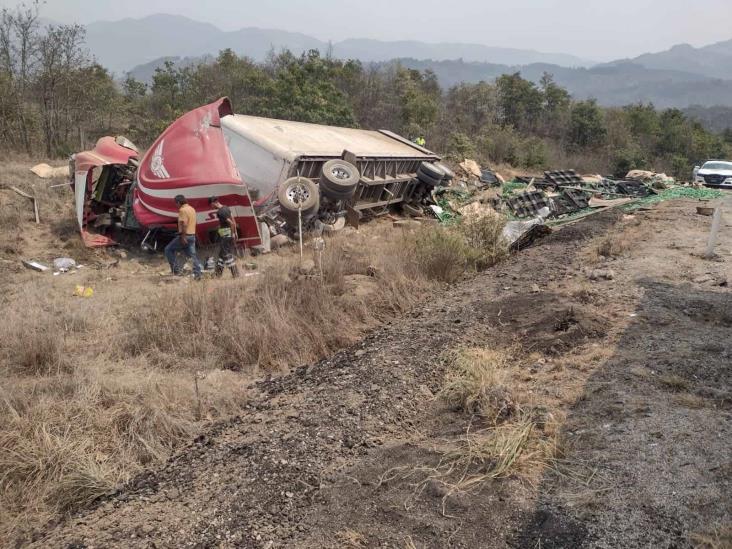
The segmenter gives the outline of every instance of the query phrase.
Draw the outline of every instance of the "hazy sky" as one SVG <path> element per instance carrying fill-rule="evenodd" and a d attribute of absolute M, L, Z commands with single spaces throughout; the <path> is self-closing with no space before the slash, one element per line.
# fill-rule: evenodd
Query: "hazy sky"
<path fill-rule="evenodd" d="M 41 15 L 57 21 L 87 23 L 98 20 L 114 20 L 126 17 L 140 17 L 154 13 L 173 13 L 212 23 L 226 31 L 251 26 L 302 32 L 323 40 L 340 40 L 345 38 L 410 39 L 432 42 L 445 41 L 481 43 L 486 45 L 569 53 L 600 61 L 633 56 L 650 51 L 659 51 L 678 43 L 686 42 L 696 46 L 732 39 L 732 0 L 256 0 L 125 0 L 112 2 L 103 0 L 45 0 Z M 20 0 L 0 0 L 0 7 L 14 7 Z"/>

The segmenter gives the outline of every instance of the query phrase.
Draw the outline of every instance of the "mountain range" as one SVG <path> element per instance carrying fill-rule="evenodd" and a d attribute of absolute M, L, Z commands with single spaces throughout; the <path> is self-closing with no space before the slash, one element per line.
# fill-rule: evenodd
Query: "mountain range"
<path fill-rule="evenodd" d="M 213 25 L 192 20 L 178 15 L 158 14 L 139 19 L 97 22 L 86 25 L 87 45 L 101 64 L 116 73 L 123 73 L 137 66 L 164 57 L 195 57 L 207 54 L 215 54 L 226 47 L 255 60 L 263 60 L 270 50 L 289 49 L 297 54 L 314 48 L 340 58 L 358 59 L 365 62 L 382 62 L 398 57 L 411 57 L 421 59 L 462 59 L 466 61 L 489 61 L 502 64 L 550 63 L 559 65 L 584 67 L 594 65 L 593 61 L 562 53 L 545 53 L 529 50 L 493 47 L 477 44 L 449 43 L 429 43 L 414 41 L 383 41 L 367 39 L 352 39 L 331 43 L 300 33 L 269 29 L 245 28 L 235 31 L 222 31 Z"/>
<path fill-rule="evenodd" d="M 352 39 L 331 43 L 300 33 L 271 29 L 245 28 L 235 31 L 223 31 L 215 26 L 177 15 L 160 14 L 138 19 L 91 23 L 86 26 L 88 47 L 101 64 L 120 76 L 127 72 L 144 81 L 150 81 L 155 70 L 167 59 L 184 66 L 204 62 L 226 47 L 255 60 L 263 60 L 271 50 L 289 49 L 295 53 L 316 49 L 344 59 L 357 59 L 365 63 L 387 63 L 397 61 L 411 68 L 434 70 L 443 86 L 448 87 L 461 82 L 491 81 L 502 74 L 519 72 L 526 78 L 538 82 L 544 72 L 552 73 L 556 81 L 578 98 L 595 98 L 603 105 L 619 105 L 637 102 L 652 102 L 660 107 L 732 106 L 732 40 L 697 48 L 687 44 L 676 45 L 665 51 L 600 64 L 568 54 L 460 43 L 430 43 L 415 41 L 381 41 L 369 39 Z"/>

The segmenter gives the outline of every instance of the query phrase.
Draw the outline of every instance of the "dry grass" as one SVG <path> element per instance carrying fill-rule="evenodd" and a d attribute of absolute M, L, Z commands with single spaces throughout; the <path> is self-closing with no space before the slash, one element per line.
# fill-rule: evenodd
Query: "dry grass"
<path fill-rule="evenodd" d="M 209 422 L 239 412 L 247 397 L 241 389 L 257 370 L 281 370 L 318 360 L 361 337 L 365 331 L 409 308 L 441 279 L 425 267 L 446 260 L 430 258 L 433 249 L 415 234 L 386 227 L 328 238 L 322 266 L 322 276 L 296 274 L 297 259 L 285 254 L 262 261 L 271 266 L 254 278 L 228 279 L 166 288 L 142 259 L 111 270 L 103 266 L 112 260 L 105 253 L 81 250 L 65 197 L 47 189 L 42 195 L 42 213 L 59 201 L 59 215 L 25 226 L 24 254 L 36 249 L 42 261 L 67 254 L 88 264 L 86 269 L 77 274 L 54 277 L 20 269 L 13 272 L 0 301 L 5 316 L 0 328 L 0 538 L 7 540 L 94 500 L 146 468 L 160 463 Z M 75 283 L 94 285 L 94 298 L 84 299 L 70 297 Z M 206 378 L 199 380 L 201 402 L 195 397 L 194 378 L 200 370 Z"/>
<path fill-rule="evenodd" d="M 166 288 L 155 274 L 158 257 L 124 261 L 118 269 L 107 269 L 114 256 L 83 248 L 73 214 L 73 199 L 69 187 L 48 188 L 54 181 L 37 179 L 28 169 L 35 161 L 21 159 L 3 164 L 0 185 L 12 185 L 38 196 L 41 224 L 34 224 L 31 201 L 0 187 L 0 287 L 0 306 L 5 314 L 0 329 L 0 539 L 9 539 L 89 503 L 146 468 L 160 463 L 209 422 L 238 412 L 247 400 L 242 388 L 258 370 L 279 371 L 315 361 L 360 338 L 367 330 L 407 310 L 440 282 L 453 282 L 470 269 L 483 268 L 504 257 L 498 220 L 451 229 L 424 227 L 415 232 L 394 230 L 391 225 L 328 237 L 318 275 L 296 275 L 297 258 L 287 253 L 261 261 L 270 267 L 256 277 Z M 19 268 L 19 258 L 48 262 L 66 255 L 86 265 L 78 274 L 55 277 Z M 70 296 L 76 282 L 94 286 L 94 297 L 86 300 Z M 193 383 L 199 372 L 200 402 Z"/>
<path fill-rule="evenodd" d="M 101 357 L 98 362 L 78 367 L 70 374 L 39 377 L 5 378 L 0 393 L 0 499 L 4 508 L 13 510 L 13 523 L 1 525 L 5 531 L 72 510 L 109 491 L 145 466 L 165 460 L 177 444 L 189 438 L 200 426 L 197 420 L 198 404 L 194 393 L 192 377 L 152 372 L 145 362 L 108 367 Z M 199 384 L 203 410 L 210 419 L 236 412 L 243 401 L 232 387 L 227 373 L 211 374 Z"/>
<path fill-rule="evenodd" d="M 456 449 L 446 455 L 447 462 L 465 472 L 454 485 L 459 491 L 467 491 L 484 484 L 487 480 L 506 477 L 518 472 L 528 471 L 536 466 L 543 467 L 555 454 L 556 441 L 554 436 L 545 436 L 532 414 L 523 411 L 516 414 L 514 418 L 499 425 L 464 436 Z"/>
<path fill-rule="evenodd" d="M 708 404 L 706 400 L 702 397 L 698 395 L 691 393 L 682 393 L 675 396 L 674 401 L 679 405 L 691 409 L 699 409 L 704 408 Z"/>
<path fill-rule="evenodd" d="M 728 549 L 732 548 L 732 527 L 728 525 L 724 526 L 718 527 L 707 533 L 695 533 L 691 534 L 690 539 L 695 549 Z"/>
<path fill-rule="evenodd" d="M 498 214 L 488 214 L 480 216 L 475 216 L 464 218 L 457 228 L 467 244 L 469 252 L 468 257 L 469 263 L 478 270 L 482 270 L 496 264 L 506 258 L 509 252 L 508 244 L 503 236 L 503 230 L 508 220 L 503 216 Z"/>
<path fill-rule="evenodd" d="M 336 533 L 336 538 L 341 547 L 354 548 L 361 548 L 367 546 L 367 538 L 355 530 L 347 529 Z"/>
<path fill-rule="evenodd" d="M 516 409 L 516 403 L 508 387 L 509 379 L 508 367 L 514 362 L 508 351 L 483 348 L 456 349 L 448 358 L 448 371 L 440 396 L 451 408 L 471 414 L 477 414 L 493 425 L 511 416 Z"/>
<path fill-rule="evenodd" d="M 594 248 L 594 253 L 600 258 L 613 258 L 620 257 L 631 245 L 631 243 L 625 234 L 621 233 L 619 234 L 610 234 L 601 238 Z"/>
<path fill-rule="evenodd" d="M 486 215 L 465 218 L 456 227 L 427 227 L 415 232 L 415 239 L 410 247 L 421 273 L 429 279 L 449 283 L 459 280 L 468 270 L 479 271 L 496 264 L 508 256 L 508 246 L 502 234 L 507 219 L 499 215 Z"/>
<path fill-rule="evenodd" d="M 462 236 L 455 231 L 440 227 L 435 229 L 424 229 L 417 232 L 413 247 L 420 272 L 424 273 L 427 278 L 441 282 L 450 283 L 455 282 L 463 276 L 468 268 L 470 251 Z"/>
<path fill-rule="evenodd" d="M 190 287 L 183 292 L 172 292 L 162 298 L 166 307 L 154 303 L 139 316 L 127 340 L 126 349 L 134 355 L 151 355 L 164 367 L 175 367 L 177 359 L 204 361 L 210 365 L 249 372 L 284 370 L 292 366 L 315 361 L 356 340 L 379 321 L 411 306 L 429 284 L 419 273 L 414 259 L 398 241 L 370 247 L 371 256 L 356 257 L 344 238 L 329 241 L 323 259 L 323 276 L 298 274 L 294 268 L 268 272 L 252 285 L 240 283 L 212 286 L 205 284 Z M 360 295 L 348 285 L 354 275 L 373 284 L 373 290 Z"/>
<path fill-rule="evenodd" d="M 691 388 L 690 381 L 676 374 L 665 374 L 658 377 L 659 381 L 670 390 L 679 392 L 683 391 L 687 391 Z"/>
<path fill-rule="evenodd" d="M 454 494 L 463 492 L 478 493 L 489 481 L 517 475 L 529 482 L 537 480 L 548 464 L 553 461 L 558 451 L 558 423 L 544 407 L 533 406 L 531 400 L 520 392 L 519 370 L 522 357 L 517 349 L 500 350 L 481 348 L 464 348 L 453 351 L 447 358 L 447 370 L 445 383 L 439 396 L 452 408 L 470 415 L 470 420 L 464 436 L 449 442 L 436 466 L 402 467 L 385 472 L 379 483 L 387 482 L 395 478 L 417 478 L 413 498 L 418 497 L 429 485 L 437 485 L 443 496 L 443 515 L 448 499 Z"/>

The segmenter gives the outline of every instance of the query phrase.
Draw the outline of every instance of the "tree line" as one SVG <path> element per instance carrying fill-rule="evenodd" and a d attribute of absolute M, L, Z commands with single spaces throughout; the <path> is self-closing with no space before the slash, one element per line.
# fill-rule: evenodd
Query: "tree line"
<path fill-rule="evenodd" d="M 503 163 L 531 169 L 566 168 L 620 175 L 634 168 L 647 168 L 687 177 L 693 164 L 711 158 L 729 157 L 732 152 L 732 132 L 713 134 L 677 109 L 657 110 L 650 104 L 637 104 L 619 108 L 603 108 L 593 100 L 575 100 L 546 73 L 537 85 L 518 74 L 503 75 L 494 82 L 461 84 L 443 91 L 433 71 L 408 69 L 396 63 L 367 66 L 357 61 L 334 59 L 315 50 L 297 56 L 288 51 L 272 52 L 262 64 L 227 50 L 221 51 L 213 61 L 183 68 L 169 62 L 156 70 L 151 83 L 145 83 L 128 76 L 119 83 L 84 50 L 84 28 L 74 25 L 41 27 L 36 4 L 11 10 L 4 9 L 0 15 L 0 143 L 7 149 L 30 153 L 43 152 L 49 157 L 66 155 L 106 134 L 124 134 L 145 147 L 182 113 L 223 96 L 229 96 L 237 113 L 370 129 L 389 129 L 412 139 L 423 135 L 432 149 L 458 160 L 469 156 L 489 165 Z"/>

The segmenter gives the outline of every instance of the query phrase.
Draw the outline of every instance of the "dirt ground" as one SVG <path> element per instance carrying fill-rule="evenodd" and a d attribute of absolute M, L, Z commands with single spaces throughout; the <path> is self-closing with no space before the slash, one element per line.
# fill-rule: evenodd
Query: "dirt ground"
<path fill-rule="evenodd" d="M 729 219 L 723 227 L 715 261 L 700 258 L 711 218 L 696 215 L 694 202 L 677 200 L 629 215 L 609 211 L 565 227 L 497 267 L 428 298 L 404 318 L 377 329 L 359 343 L 316 364 L 301 366 L 289 374 L 252 383 L 246 412 L 210 427 L 160 468 L 139 476 L 111 497 L 33 537 L 33 547 L 658 547 L 729 547 L 731 523 L 730 366 L 732 362 L 732 298 L 726 281 L 732 280 L 732 231 Z M 537 473 L 490 480 L 469 491 L 448 492 L 438 483 L 421 481 L 420 472 L 439 466 L 443 450 L 470 430 L 472 419 L 448 409 L 437 396 L 445 375 L 445 353 L 462 346 L 520 348 L 515 367 L 520 386 L 560 422 L 560 450 L 555 460 Z M 609 238 L 619 251 L 606 260 L 598 251 Z M 611 273 L 606 278 L 589 275 L 596 269 Z"/>

